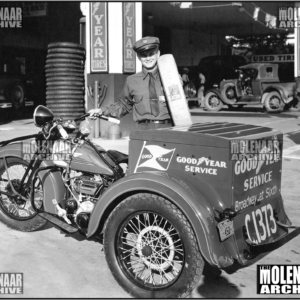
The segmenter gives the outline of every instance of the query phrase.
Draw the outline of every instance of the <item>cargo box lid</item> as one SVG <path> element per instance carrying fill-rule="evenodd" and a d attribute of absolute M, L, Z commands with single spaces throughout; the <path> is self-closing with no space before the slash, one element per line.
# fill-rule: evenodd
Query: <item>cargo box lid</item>
<path fill-rule="evenodd" d="M 240 139 L 259 139 L 276 135 L 281 134 L 281 132 L 275 129 L 255 125 L 234 123 L 220 122 L 212 123 L 211 121 L 206 123 L 196 123 L 190 126 L 180 126 L 142 131 L 135 131 L 131 132 L 130 137 L 131 140 L 155 141 L 189 145 L 198 145 L 228 148 L 231 140 Z"/>

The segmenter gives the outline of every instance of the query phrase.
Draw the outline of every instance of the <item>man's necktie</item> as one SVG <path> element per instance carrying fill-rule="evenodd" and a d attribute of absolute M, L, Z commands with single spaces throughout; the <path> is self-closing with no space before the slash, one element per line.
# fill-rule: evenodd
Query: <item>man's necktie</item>
<path fill-rule="evenodd" d="M 158 98 L 156 93 L 155 84 L 155 80 L 152 73 L 149 72 L 149 98 L 150 102 L 151 112 L 155 117 L 159 114 L 159 105 Z"/>

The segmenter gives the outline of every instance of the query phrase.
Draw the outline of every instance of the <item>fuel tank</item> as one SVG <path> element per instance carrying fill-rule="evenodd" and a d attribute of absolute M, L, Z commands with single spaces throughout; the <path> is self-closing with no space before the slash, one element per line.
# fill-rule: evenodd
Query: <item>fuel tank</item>
<path fill-rule="evenodd" d="M 78 147 L 73 157 L 71 162 L 70 167 L 78 171 L 85 172 L 96 173 L 110 176 L 114 176 L 112 169 L 100 156 L 103 156 L 112 167 L 114 163 L 107 157 L 106 152 L 103 152 L 99 155 L 90 145 L 85 144 L 80 147 Z M 98 150 L 104 150 L 100 147 L 96 146 Z"/>

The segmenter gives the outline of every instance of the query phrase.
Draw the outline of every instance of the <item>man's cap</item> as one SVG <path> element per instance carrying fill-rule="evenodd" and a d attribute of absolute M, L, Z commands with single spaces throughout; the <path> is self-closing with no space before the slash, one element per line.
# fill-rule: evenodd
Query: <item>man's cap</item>
<path fill-rule="evenodd" d="M 133 47 L 133 50 L 138 53 L 140 53 L 147 50 L 155 48 L 158 48 L 160 43 L 159 38 L 155 37 L 145 37 L 141 39 L 137 41 L 136 41 Z"/>
<path fill-rule="evenodd" d="M 188 71 L 190 70 L 186 67 L 184 67 L 183 69 L 184 71 Z"/>

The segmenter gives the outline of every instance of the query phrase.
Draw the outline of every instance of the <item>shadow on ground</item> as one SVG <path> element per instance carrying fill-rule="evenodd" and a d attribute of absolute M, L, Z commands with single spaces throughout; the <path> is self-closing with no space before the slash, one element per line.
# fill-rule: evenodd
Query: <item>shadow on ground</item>
<path fill-rule="evenodd" d="M 241 293 L 240 288 L 240 287 L 230 282 L 224 277 L 222 276 L 216 277 L 212 279 L 211 277 L 207 276 L 203 276 L 203 281 L 197 288 L 197 293 L 205 298 L 219 298 L 220 296 L 220 291 L 222 291 L 222 298 L 238 298 Z"/>
<path fill-rule="evenodd" d="M 286 136 L 290 139 L 296 144 L 300 144 L 300 129 L 299 131 L 291 132 L 292 133 L 287 133 Z"/>

